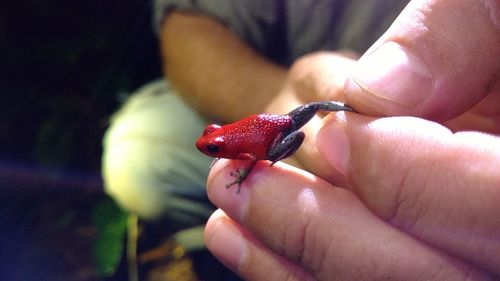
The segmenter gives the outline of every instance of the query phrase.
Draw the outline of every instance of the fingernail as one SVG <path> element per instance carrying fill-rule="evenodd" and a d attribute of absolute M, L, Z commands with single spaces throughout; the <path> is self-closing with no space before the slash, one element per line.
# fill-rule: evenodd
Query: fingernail
<path fill-rule="evenodd" d="M 409 50 L 393 42 L 389 42 L 380 46 L 373 52 L 365 55 L 357 62 L 354 68 L 352 80 L 347 83 L 346 89 L 356 87 L 380 98 L 385 99 L 406 107 L 412 107 L 423 101 L 431 92 L 433 86 L 433 82 L 429 68 L 423 61 Z M 354 83 L 358 85 L 349 85 L 349 83 Z"/>
<path fill-rule="evenodd" d="M 206 230 L 206 243 L 207 247 L 221 262 L 234 271 L 238 273 L 245 251 L 246 244 L 243 235 L 233 223 L 228 218 L 219 216 L 219 218 L 211 218 L 212 223 L 208 222 Z M 217 216 L 216 214 L 212 216 Z"/>
<path fill-rule="evenodd" d="M 330 164 L 333 167 L 342 174 L 346 176 L 348 170 L 348 166 L 350 155 L 350 144 L 344 130 L 343 124 L 346 120 L 341 117 L 346 115 L 336 114 L 336 119 L 333 121 L 328 121 L 318 133 L 317 140 L 318 149 Z"/>

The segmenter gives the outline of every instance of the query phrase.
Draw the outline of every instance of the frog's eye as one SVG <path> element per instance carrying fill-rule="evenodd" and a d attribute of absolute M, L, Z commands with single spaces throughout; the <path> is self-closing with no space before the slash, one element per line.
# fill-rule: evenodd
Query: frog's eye
<path fill-rule="evenodd" d="M 210 144 L 206 146 L 206 150 L 211 154 L 215 154 L 219 153 L 220 149 L 218 148 L 220 147 L 214 144 Z"/>
<path fill-rule="evenodd" d="M 221 128 L 221 126 L 216 124 L 212 124 L 208 126 L 204 129 L 203 136 L 207 135 Z"/>

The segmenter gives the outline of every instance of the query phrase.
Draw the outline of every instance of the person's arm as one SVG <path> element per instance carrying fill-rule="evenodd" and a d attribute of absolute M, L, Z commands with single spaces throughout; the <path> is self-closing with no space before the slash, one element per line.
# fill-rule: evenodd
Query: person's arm
<path fill-rule="evenodd" d="M 192 107 L 204 116 L 213 118 L 225 122 L 231 122 L 253 113 L 262 112 L 270 102 L 282 89 L 286 75 L 286 69 L 269 61 L 258 54 L 239 39 L 223 24 L 212 18 L 198 14 L 174 11 L 167 16 L 161 26 L 161 49 L 166 76 L 173 86 Z"/>

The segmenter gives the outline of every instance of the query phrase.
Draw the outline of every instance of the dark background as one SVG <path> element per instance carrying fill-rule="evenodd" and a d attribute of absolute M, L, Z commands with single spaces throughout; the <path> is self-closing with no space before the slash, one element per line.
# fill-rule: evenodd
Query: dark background
<path fill-rule="evenodd" d="M 91 172 L 99 171 L 99 161 L 102 133 L 106 126 L 108 117 L 116 108 L 118 103 L 133 89 L 161 75 L 158 45 L 153 33 L 150 2 L 137 0 L 107 1 L 94 0 L 86 1 L 65 1 L 61 0 L 23 1 L 3 0 L 0 9 L 0 91 L 1 95 L 0 110 L 0 156 L 2 160 L 54 167 L 62 167 Z"/>
<path fill-rule="evenodd" d="M 99 279 L 91 252 L 96 233 L 92 218 L 96 205 L 111 200 L 103 194 L 100 173 L 101 141 L 110 116 L 129 93 L 144 83 L 161 76 L 158 45 L 152 28 L 151 1 L 131 0 L 114 0 L 66 1 L 60 0 L 26 1 L 2 0 L 0 4 L 0 280 L 92 280 Z M 126 280 L 126 274 L 119 270 L 112 280 Z"/>

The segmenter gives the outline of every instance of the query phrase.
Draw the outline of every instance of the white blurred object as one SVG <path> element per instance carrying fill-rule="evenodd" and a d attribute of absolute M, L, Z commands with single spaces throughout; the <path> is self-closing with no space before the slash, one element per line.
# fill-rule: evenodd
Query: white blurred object
<path fill-rule="evenodd" d="M 212 209 L 206 202 L 205 185 L 211 159 L 198 152 L 194 145 L 195 141 L 203 130 L 205 125 L 203 120 L 179 98 L 173 93 L 166 81 L 161 80 L 150 83 L 137 91 L 112 118 L 110 127 L 104 136 L 103 175 L 106 192 L 116 200 L 124 209 L 138 214 L 141 218 L 150 219 L 171 215 L 177 218 L 191 218 L 208 216 Z"/>

